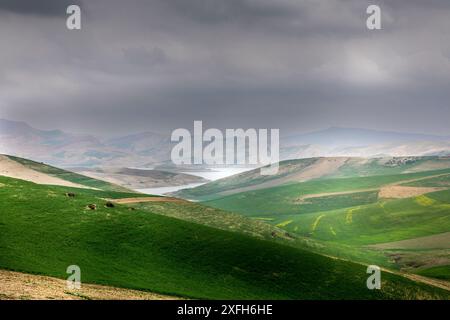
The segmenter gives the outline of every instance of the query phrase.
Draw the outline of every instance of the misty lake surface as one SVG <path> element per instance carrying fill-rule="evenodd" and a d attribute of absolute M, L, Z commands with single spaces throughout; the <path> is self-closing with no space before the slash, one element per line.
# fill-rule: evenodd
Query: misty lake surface
<path fill-rule="evenodd" d="M 152 188 L 137 189 L 135 190 L 146 194 L 159 195 L 164 195 L 168 193 L 175 192 L 179 190 L 184 189 L 193 188 L 205 184 L 203 183 L 191 183 L 193 184 L 189 184 L 177 186 L 160 187 Z"/>
<path fill-rule="evenodd" d="M 220 179 L 254 169 L 255 168 L 215 168 L 211 170 L 201 171 L 187 171 L 183 173 L 201 177 L 208 180 L 212 181 Z M 175 186 L 160 187 L 152 188 L 137 189 L 135 190 L 146 194 L 159 195 L 163 195 L 185 189 L 193 188 L 202 185 L 206 183 L 192 183 L 190 184 Z"/>
<path fill-rule="evenodd" d="M 201 177 L 208 180 L 213 181 L 220 179 L 237 174 L 254 169 L 255 168 L 216 168 L 206 171 L 187 171 L 183 172 L 183 173 Z"/>

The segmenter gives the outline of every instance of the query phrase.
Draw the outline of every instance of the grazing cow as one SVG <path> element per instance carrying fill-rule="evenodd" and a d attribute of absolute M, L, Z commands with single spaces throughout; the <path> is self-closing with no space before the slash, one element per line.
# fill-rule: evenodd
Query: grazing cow
<path fill-rule="evenodd" d="M 75 193 L 69 192 L 64 194 L 68 197 L 75 197 Z"/>

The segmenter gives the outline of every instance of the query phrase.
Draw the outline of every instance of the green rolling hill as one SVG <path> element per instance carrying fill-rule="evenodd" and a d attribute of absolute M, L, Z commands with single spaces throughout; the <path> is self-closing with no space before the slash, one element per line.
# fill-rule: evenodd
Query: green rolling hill
<path fill-rule="evenodd" d="M 163 293 L 193 298 L 234 299 L 372 299 L 450 299 L 448 291 L 410 280 L 396 274 L 382 273 L 382 290 L 370 291 L 364 286 L 367 275 L 364 265 L 331 258 L 272 241 L 264 240 L 237 232 L 231 232 L 153 213 L 151 208 L 132 208 L 123 205 L 105 206 L 107 198 L 120 198 L 136 196 L 132 194 L 57 186 L 40 185 L 12 178 L 0 177 L 0 268 L 67 278 L 65 271 L 68 265 L 78 264 L 82 271 L 82 281 Z M 97 210 L 89 210 L 86 206 L 92 203 L 97 204 Z M 76 197 L 66 197 L 67 192 L 74 192 Z"/>
<path fill-rule="evenodd" d="M 319 179 L 230 195 L 203 203 L 212 207 L 237 212 L 245 216 L 264 221 L 285 230 L 309 243 L 310 250 L 365 263 L 375 262 L 383 266 L 435 277 L 441 279 L 446 279 L 450 273 L 450 237 L 445 236 L 450 233 L 450 169 L 361 177 Z M 425 247 L 421 244 L 425 236 L 430 245 Z M 399 241 L 410 240 L 407 246 Z M 391 194 L 393 198 L 389 198 L 390 190 L 396 190 Z"/>
<path fill-rule="evenodd" d="M 247 216 L 259 217 L 309 213 L 343 208 L 372 203 L 378 200 L 377 193 L 381 187 L 392 184 L 404 184 L 408 181 L 423 179 L 427 181 L 429 177 L 445 176 L 450 173 L 450 169 L 388 175 L 377 175 L 365 177 L 318 179 L 300 183 L 293 183 L 265 189 L 244 192 L 202 202 L 208 205 L 222 209 L 237 212 Z"/>
<path fill-rule="evenodd" d="M 288 160 L 280 162 L 278 174 L 265 176 L 260 174 L 260 169 L 256 169 L 205 184 L 195 188 L 182 190 L 174 194 L 178 197 L 203 201 L 216 199 L 235 194 L 240 194 L 244 192 L 271 188 L 279 186 L 317 180 L 323 180 L 339 178 L 350 178 L 376 176 L 381 175 L 385 176 L 446 169 L 450 169 L 450 157 L 443 157 L 431 156 L 429 157 L 403 157 L 373 158 L 369 159 L 361 158 L 344 157 L 324 158 L 313 158 L 292 160 Z"/>

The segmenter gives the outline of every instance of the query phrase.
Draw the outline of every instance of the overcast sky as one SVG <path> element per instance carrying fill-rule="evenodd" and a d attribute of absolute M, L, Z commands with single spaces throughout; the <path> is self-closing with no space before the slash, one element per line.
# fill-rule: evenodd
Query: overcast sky
<path fill-rule="evenodd" d="M 281 129 L 281 134 L 310 131 L 336 126 L 442 134 L 450 134 L 450 1 L 446 0 L 322 0 L 155 0 L 139 1 L 91 0 L 87 1 L 45 0 L 38 1 L 0 0 L 0 118 L 26 121 L 35 127 L 105 135 L 114 135 L 144 131 L 163 131 L 181 127 L 191 128 L 194 120 L 203 120 L 206 127 L 232 128 L 245 127 Z M 66 30 L 66 6 L 73 3 L 81 4 L 82 12 L 82 31 Z M 382 10 L 382 30 L 369 31 L 366 27 L 366 9 L 369 4 L 379 4 Z"/>

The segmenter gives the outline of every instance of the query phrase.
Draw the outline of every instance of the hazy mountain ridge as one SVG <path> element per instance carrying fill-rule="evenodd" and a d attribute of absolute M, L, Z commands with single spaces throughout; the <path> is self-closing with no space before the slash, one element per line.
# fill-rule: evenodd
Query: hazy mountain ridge
<path fill-rule="evenodd" d="M 103 140 L 90 135 L 79 135 L 66 133 L 60 130 L 42 130 L 36 129 L 23 122 L 19 122 L 0 119 L 0 153 L 10 154 L 64 167 L 73 166 L 91 167 L 96 166 L 144 166 L 153 163 L 157 163 L 168 158 L 170 147 L 165 136 L 148 132 L 144 134 L 127 136 L 113 139 L 107 139 Z"/>
<path fill-rule="evenodd" d="M 331 146 L 367 146 L 365 145 L 393 142 L 424 141 L 450 141 L 450 136 L 445 136 L 411 133 L 405 133 L 389 131 L 384 131 L 356 128 L 331 127 L 327 129 L 304 134 L 292 135 L 285 138 L 286 145 L 292 143 L 297 144 L 301 143 L 306 144 L 315 144 Z"/>
<path fill-rule="evenodd" d="M 170 140 L 170 136 L 152 132 L 151 131 L 105 139 L 100 138 L 90 135 L 71 134 L 60 130 L 43 130 L 37 129 L 23 122 L 0 119 L 0 153 L 9 154 L 32 159 L 63 167 L 100 167 L 104 166 L 125 167 L 149 167 L 170 162 L 170 152 L 174 144 Z M 444 156 L 450 154 L 450 137 L 433 135 L 408 133 L 388 132 L 365 129 L 332 127 L 328 129 L 304 134 L 292 135 L 280 138 L 280 160 L 319 157 L 372 157 L 395 156 L 431 156 L 435 155 Z"/>
<path fill-rule="evenodd" d="M 427 156 L 440 155 L 442 156 L 450 154 L 450 136 L 445 136 L 422 134 L 381 131 L 357 128 L 348 128 L 332 127 L 327 129 L 304 134 L 292 135 L 284 138 L 281 143 L 281 160 L 323 156 L 330 157 L 342 156 L 355 157 L 410 156 Z"/>

